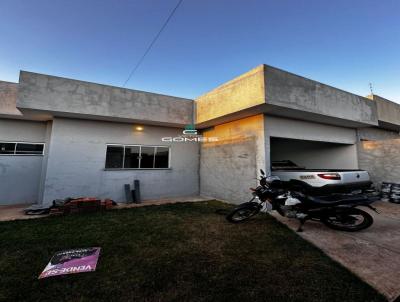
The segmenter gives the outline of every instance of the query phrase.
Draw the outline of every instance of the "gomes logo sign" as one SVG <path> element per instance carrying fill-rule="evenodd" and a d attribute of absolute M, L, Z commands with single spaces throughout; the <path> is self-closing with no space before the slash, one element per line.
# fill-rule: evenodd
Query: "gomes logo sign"
<path fill-rule="evenodd" d="M 175 137 L 163 137 L 161 140 L 164 142 L 214 142 L 218 141 L 218 137 L 205 137 L 199 134 L 197 130 L 195 129 L 193 124 L 189 125 L 188 124 L 182 132 L 182 135 Z"/>
<path fill-rule="evenodd" d="M 185 127 L 185 130 L 183 130 L 183 134 L 186 135 L 198 135 L 198 133 L 196 129 L 194 129 L 193 125 L 189 125 Z"/>

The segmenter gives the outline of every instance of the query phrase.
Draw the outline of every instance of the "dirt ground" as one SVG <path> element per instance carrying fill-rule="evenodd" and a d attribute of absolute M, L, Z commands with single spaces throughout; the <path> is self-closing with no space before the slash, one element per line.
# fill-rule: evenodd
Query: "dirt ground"
<path fill-rule="evenodd" d="M 206 201 L 213 200 L 213 198 L 207 198 L 199 196 L 186 196 L 184 197 L 170 198 L 150 200 L 146 200 L 139 204 L 133 203 L 117 203 L 119 204 L 112 209 L 132 208 L 153 205 L 159 205 L 175 203 L 184 202 L 193 202 Z M 0 205 L 0 221 L 5 221 L 25 219 L 41 218 L 49 215 L 25 215 L 23 210 L 30 206 L 30 204 L 20 204 L 18 205 Z"/>

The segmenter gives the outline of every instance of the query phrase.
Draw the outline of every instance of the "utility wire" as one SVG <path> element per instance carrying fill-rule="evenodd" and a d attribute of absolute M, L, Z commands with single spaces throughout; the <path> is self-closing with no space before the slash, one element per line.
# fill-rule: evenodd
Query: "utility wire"
<path fill-rule="evenodd" d="M 175 7 L 174 8 L 171 12 L 159 31 L 153 39 L 144 53 L 135 66 L 130 73 L 127 79 L 124 83 L 122 87 L 125 87 L 126 85 L 139 67 L 159 37 L 173 16 L 176 11 L 183 1 L 184 0 L 179 0 Z"/>

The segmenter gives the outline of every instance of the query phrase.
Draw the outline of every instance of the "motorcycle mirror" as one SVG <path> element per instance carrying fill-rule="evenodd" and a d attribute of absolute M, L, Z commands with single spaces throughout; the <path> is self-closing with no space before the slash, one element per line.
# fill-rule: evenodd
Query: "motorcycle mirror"
<path fill-rule="evenodd" d="M 265 173 L 263 170 L 263 169 L 260 169 L 261 176 L 262 174 L 264 177 Z"/>

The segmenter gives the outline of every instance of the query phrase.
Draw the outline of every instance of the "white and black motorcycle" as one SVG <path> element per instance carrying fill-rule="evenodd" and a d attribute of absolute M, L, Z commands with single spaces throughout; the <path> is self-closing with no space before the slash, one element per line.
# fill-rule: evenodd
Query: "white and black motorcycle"
<path fill-rule="evenodd" d="M 259 180 L 260 184 L 257 188 L 250 188 L 254 197 L 248 202 L 241 204 L 232 210 L 227 216 L 227 220 L 233 223 L 243 222 L 257 214 L 265 207 L 270 210 L 275 210 L 282 216 L 299 220 L 300 224 L 297 231 L 302 231 L 302 227 L 307 220 L 313 220 L 320 221 L 332 229 L 344 231 L 359 231 L 370 227 L 373 223 L 373 219 L 370 214 L 358 208 L 360 206 L 367 207 L 378 213 L 371 203 L 379 199 L 379 197 L 371 194 L 331 194 L 327 196 L 312 196 L 305 192 L 290 190 L 290 187 L 280 181 L 278 177 L 267 177 L 262 169 L 261 176 Z"/>

